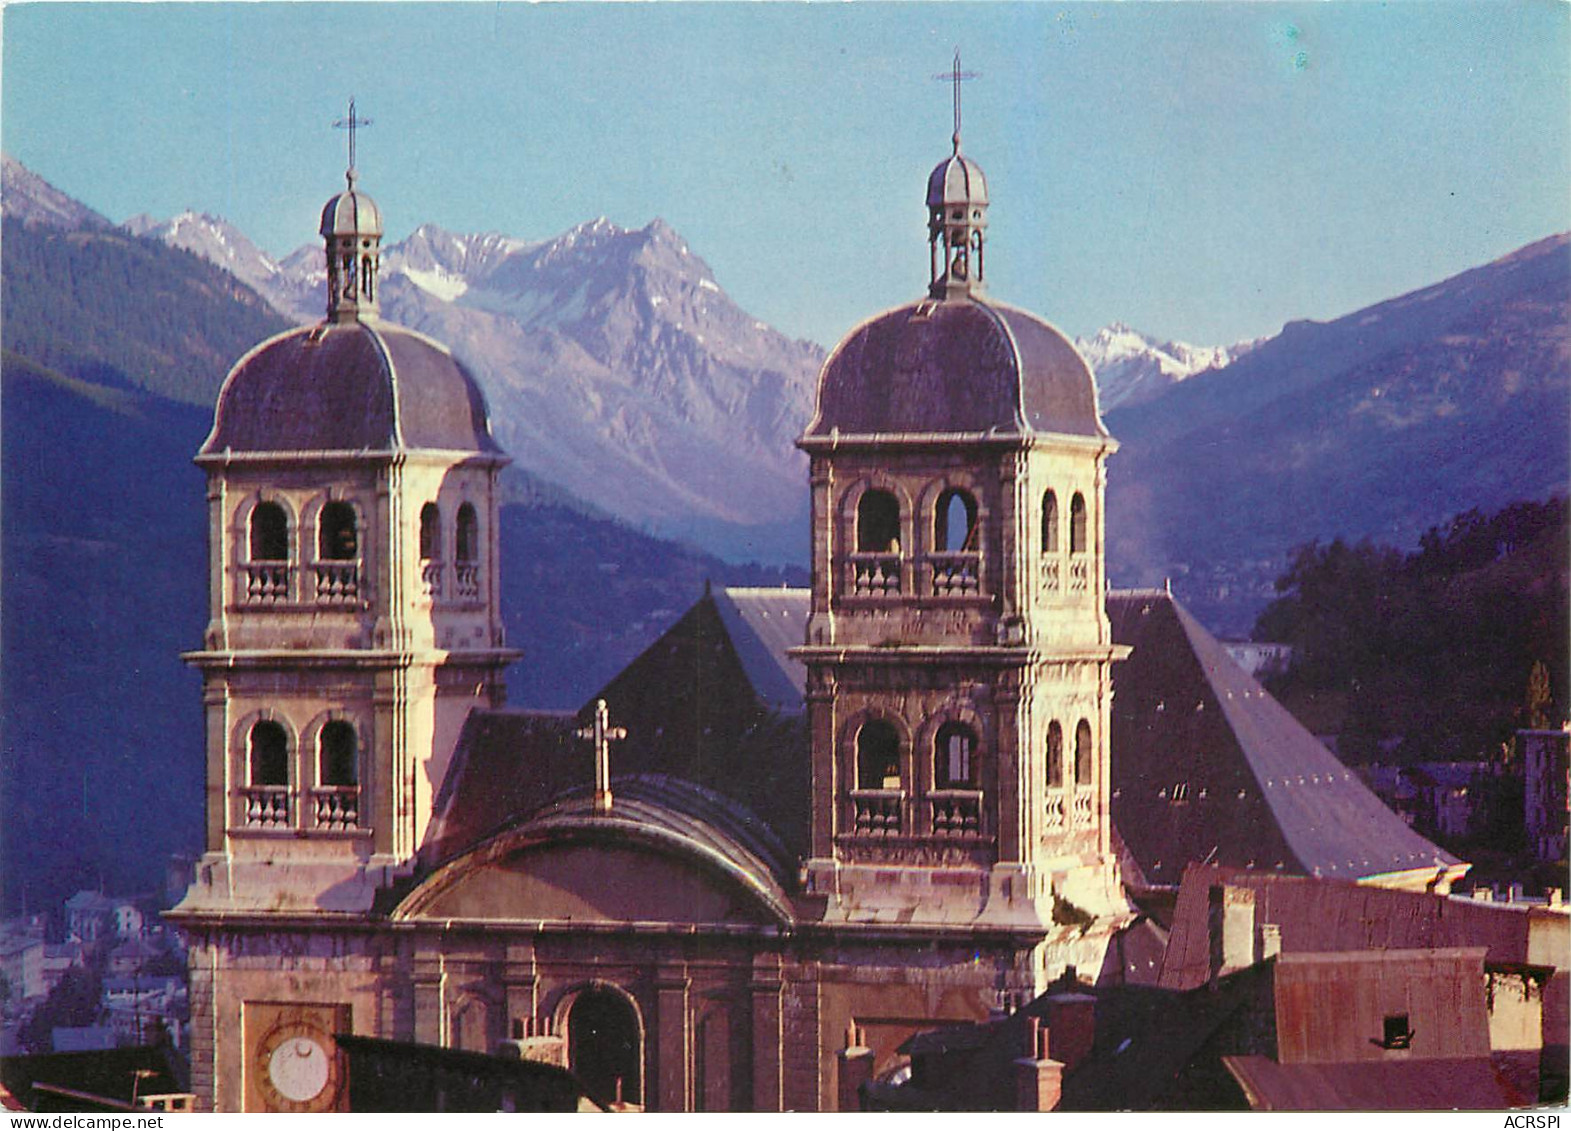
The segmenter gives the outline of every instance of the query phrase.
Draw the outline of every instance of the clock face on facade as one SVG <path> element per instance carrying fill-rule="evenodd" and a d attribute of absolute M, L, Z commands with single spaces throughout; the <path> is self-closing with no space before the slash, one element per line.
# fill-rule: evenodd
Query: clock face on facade
<path fill-rule="evenodd" d="M 278 1007 L 265 1024 L 249 1058 L 250 1074 L 254 1081 L 254 1093 L 261 1110 L 280 1112 L 318 1112 L 338 1109 L 343 1080 L 340 1055 L 331 1034 L 334 1029 L 342 1030 L 330 1007 L 309 1007 Z"/>

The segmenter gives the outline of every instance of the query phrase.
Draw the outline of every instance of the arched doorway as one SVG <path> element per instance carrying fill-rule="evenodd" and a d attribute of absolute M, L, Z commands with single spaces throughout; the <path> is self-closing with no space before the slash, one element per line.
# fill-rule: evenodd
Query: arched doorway
<path fill-rule="evenodd" d="M 642 1042 L 639 1021 L 633 1005 L 625 996 L 609 988 L 596 986 L 586 989 L 574 998 L 568 1014 L 568 1046 L 570 1067 L 593 1099 L 606 1105 L 619 1098 L 625 1103 L 642 1104 Z"/>

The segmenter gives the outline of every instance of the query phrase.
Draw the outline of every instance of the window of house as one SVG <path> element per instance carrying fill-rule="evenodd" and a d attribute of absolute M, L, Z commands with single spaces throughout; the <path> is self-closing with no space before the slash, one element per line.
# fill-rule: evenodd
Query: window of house
<path fill-rule="evenodd" d="M 1385 1015 L 1383 1022 L 1383 1035 L 1382 1046 L 1387 1049 L 1410 1049 L 1414 1035 L 1408 1014 Z"/>
<path fill-rule="evenodd" d="M 976 751 L 977 737 L 972 728 L 962 723 L 950 722 L 940 727 L 935 738 L 935 755 L 934 780 L 938 789 L 969 789 L 975 787 L 977 780 Z"/>
<path fill-rule="evenodd" d="M 1047 489 L 1043 498 L 1042 533 L 1042 548 L 1044 553 L 1057 553 L 1059 546 L 1059 521 L 1058 506 L 1055 492 Z"/>
<path fill-rule="evenodd" d="M 254 723 L 249 736 L 249 784 L 254 787 L 272 787 L 287 786 L 289 782 L 288 767 L 288 737 L 284 727 L 276 721 L 262 720 Z"/>
<path fill-rule="evenodd" d="M 333 720 L 323 726 L 320 736 L 320 781 L 323 786 L 342 787 L 358 785 L 358 765 L 357 736 L 353 725 L 347 721 Z"/>
<path fill-rule="evenodd" d="M 427 561 L 441 559 L 441 524 L 440 511 L 437 504 L 428 502 L 422 508 L 420 515 L 419 540 L 419 550 L 421 559 Z"/>
<path fill-rule="evenodd" d="M 956 488 L 949 488 L 938 497 L 935 515 L 934 548 L 941 552 L 953 552 L 976 551 L 978 547 L 977 508 L 974 498 L 966 491 Z"/>
<path fill-rule="evenodd" d="M 870 490 L 864 493 L 858 504 L 856 546 L 859 553 L 899 553 L 900 513 L 898 501 L 889 491 Z"/>
<path fill-rule="evenodd" d="M 900 789 L 901 785 L 899 737 L 893 725 L 883 719 L 866 722 L 860 729 L 857 738 L 857 789 Z"/>
<path fill-rule="evenodd" d="M 328 502 L 323 508 L 318 523 L 318 555 L 321 560 L 341 561 L 354 560 L 358 554 L 358 540 L 355 510 L 350 504 L 340 501 Z"/>
<path fill-rule="evenodd" d="M 1047 766 L 1047 786 L 1052 789 L 1059 789 L 1064 785 L 1063 761 L 1064 747 L 1062 727 L 1056 719 L 1049 723 L 1047 734 L 1046 750 Z"/>
<path fill-rule="evenodd" d="M 284 509 L 277 503 L 261 502 L 252 510 L 249 533 L 249 556 L 251 561 L 287 561 L 289 557 L 288 522 Z"/>
<path fill-rule="evenodd" d="M 1077 491 L 1072 498 L 1071 506 L 1070 553 L 1075 554 L 1085 553 L 1087 545 L 1087 518 L 1085 500 Z"/>
<path fill-rule="evenodd" d="M 1074 758 L 1075 781 L 1077 785 L 1089 784 L 1092 779 L 1092 766 L 1093 754 L 1091 728 L 1088 722 L 1082 718 L 1076 727 Z"/>
<path fill-rule="evenodd" d="M 473 505 L 466 502 L 460 508 L 457 515 L 455 534 L 455 548 L 457 561 L 465 563 L 473 563 L 479 560 L 479 538 L 477 514 Z"/>

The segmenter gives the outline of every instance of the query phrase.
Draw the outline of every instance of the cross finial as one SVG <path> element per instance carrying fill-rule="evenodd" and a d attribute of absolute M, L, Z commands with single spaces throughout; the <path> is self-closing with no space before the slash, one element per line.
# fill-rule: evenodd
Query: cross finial
<path fill-rule="evenodd" d="M 609 750 L 611 742 L 627 739 L 626 728 L 610 726 L 608 705 L 604 699 L 597 699 L 592 725 L 574 732 L 578 738 L 591 741 L 594 747 L 595 779 L 593 801 L 595 812 L 608 812 L 613 804 L 610 783 Z"/>
<path fill-rule="evenodd" d="M 961 82 L 981 77 L 980 72 L 961 71 L 960 52 L 958 45 L 955 49 L 953 63 L 951 71 L 933 76 L 934 80 L 951 82 L 953 87 L 953 102 L 954 130 L 952 139 L 954 147 L 954 152 L 958 155 L 960 148 L 961 120 Z"/>
<path fill-rule="evenodd" d="M 355 99 L 352 95 L 348 103 L 348 115 L 333 122 L 333 128 L 348 129 L 348 167 L 345 177 L 352 188 L 356 177 L 356 131 L 358 127 L 372 125 L 370 118 L 360 118 L 356 116 Z"/>

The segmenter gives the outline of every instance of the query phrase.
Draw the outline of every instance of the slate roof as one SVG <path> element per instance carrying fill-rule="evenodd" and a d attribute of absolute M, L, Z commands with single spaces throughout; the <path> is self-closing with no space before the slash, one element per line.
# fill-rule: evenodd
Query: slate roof
<path fill-rule="evenodd" d="M 466 451 L 498 456 L 502 453 L 491 434 L 486 405 L 479 386 L 467 369 L 439 344 L 412 331 L 378 320 L 299 327 L 266 341 L 249 352 L 232 369 L 219 395 L 213 428 L 198 458 L 231 452 L 385 452 L 419 449 Z"/>
<path fill-rule="evenodd" d="M 566 713 L 502 710 L 472 713 L 461 736 L 456 755 L 436 798 L 432 824 L 419 856 L 423 875 L 504 831 L 584 816 L 592 799 L 592 764 L 588 744 L 575 736 L 581 721 Z M 774 890 L 795 875 L 795 854 L 784 846 L 770 825 L 736 799 L 694 782 L 662 773 L 617 773 L 614 751 L 611 784 L 617 821 L 638 820 L 719 856 L 762 879 L 772 877 Z"/>
<path fill-rule="evenodd" d="M 116 1105 L 129 1104 L 134 1083 L 139 1096 L 176 1094 L 187 1091 L 187 1080 L 175 1056 L 163 1046 L 141 1046 L 87 1051 L 41 1054 L 0 1058 L 0 1085 L 31 1111 L 87 1111 L 116 1109 L 52 1094 L 34 1086 L 43 1082 L 98 1096 Z M 137 1072 L 151 1073 L 138 1081 Z"/>
<path fill-rule="evenodd" d="M 1243 1089 L 1255 1111 L 1489 1110 L 1526 1106 L 1536 1101 L 1509 1082 L 1488 1058 L 1313 1064 L 1280 1064 L 1262 1055 L 1224 1057 L 1224 1063 Z"/>
<path fill-rule="evenodd" d="M 1189 862 L 1207 861 L 1339 878 L 1361 878 L 1396 872 L 1457 866 L 1458 860 L 1411 829 L 1227 654 L 1223 646 L 1165 591 L 1113 591 L 1106 602 L 1115 642 L 1133 647 L 1130 657 L 1113 668 L 1112 747 L 1113 817 L 1146 877 L 1153 883 L 1175 884 Z"/>
<path fill-rule="evenodd" d="M 787 649 L 803 645 L 811 603 L 809 589 L 777 588 L 714 588 L 715 605 L 749 681 L 761 701 L 774 710 L 796 715 L 802 712 L 806 685 L 804 665 L 787 655 Z"/>
<path fill-rule="evenodd" d="M 1279 926 L 1282 953 L 1485 947 L 1488 963 L 1528 963 L 1531 919 L 1565 914 L 1528 906 L 1476 902 L 1458 897 L 1222 867 L 1193 865 L 1184 873 L 1159 983 L 1164 986 L 1182 990 L 1205 984 L 1209 974 L 1208 904 L 1210 888 L 1217 883 L 1245 887 L 1255 891 L 1255 922 Z"/>
<path fill-rule="evenodd" d="M 999 434 L 1056 433 L 1098 438 L 1109 436 L 1100 422 L 1095 385 L 1090 368 L 1066 336 L 1027 311 L 973 297 L 916 302 L 872 318 L 855 328 L 834 350 L 821 372 L 815 416 L 803 438 L 804 445 L 820 439 L 908 434 Z"/>

